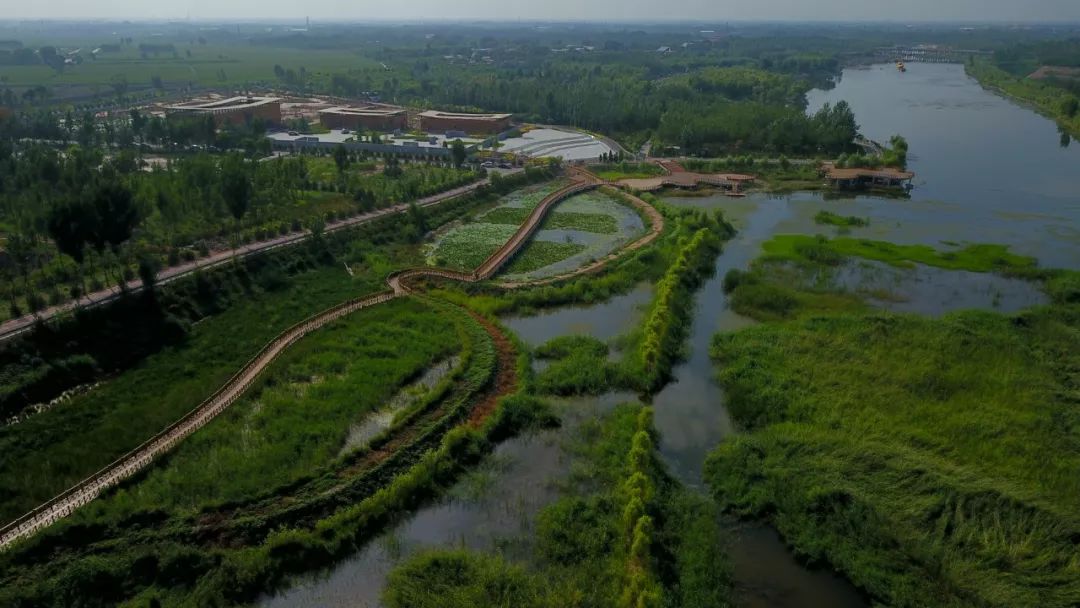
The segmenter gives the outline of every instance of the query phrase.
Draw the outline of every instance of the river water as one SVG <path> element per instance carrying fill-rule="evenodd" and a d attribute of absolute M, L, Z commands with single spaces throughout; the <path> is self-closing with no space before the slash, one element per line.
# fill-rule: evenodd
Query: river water
<path fill-rule="evenodd" d="M 653 397 L 661 455 L 673 474 L 689 486 L 703 489 L 702 466 L 707 452 L 736 430 L 724 408 L 725 394 L 715 382 L 708 347 L 715 332 L 734 331 L 753 323 L 728 309 L 721 278 L 730 268 L 746 269 L 760 253 L 761 243 L 778 233 L 835 234 L 834 228 L 815 225 L 812 217 L 820 210 L 871 218 L 871 225 L 851 230 L 853 236 L 948 248 L 968 243 L 1003 243 L 1049 267 L 1080 268 L 1080 144 L 1065 148 L 1053 122 L 980 88 L 958 65 L 912 64 L 904 75 L 889 65 L 846 71 L 835 89 L 810 93 L 810 111 L 845 98 L 851 104 L 866 136 L 883 142 L 896 132 L 908 138 L 916 186 L 908 200 L 867 196 L 839 198 L 810 193 L 730 199 L 722 196 L 670 198 L 671 204 L 722 210 L 740 231 L 717 260 L 716 273 L 698 292 L 687 360 L 674 369 L 674 381 Z M 567 422 L 561 430 L 511 440 L 499 446 L 491 462 L 438 503 L 425 508 L 342 564 L 262 602 L 271 606 L 375 606 L 389 570 L 401 557 L 426 546 L 464 546 L 501 552 L 527 559 L 528 551 L 519 544 L 530 536 L 536 513 L 558 495 L 553 486 L 569 469 L 559 445 L 581 422 L 635 396 L 612 395 L 560 403 Z M 749 608 L 863 608 L 870 604 L 849 582 L 832 572 L 807 567 L 793 556 L 776 532 L 765 526 L 728 522 L 737 606 Z M 863 280 L 881 280 L 896 297 L 877 303 L 884 308 L 937 316 L 960 308 L 985 308 L 1007 312 L 1041 302 L 1044 296 L 1031 284 L 988 275 L 921 268 L 907 271 L 871 266 L 845 269 L 835 280 L 854 289 Z M 533 346 L 560 335 L 581 332 L 609 341 L 637 324 L 652 292 L 645 284 L 625 295 L 592 307 L 569 307 L 526 318 L 505 319 L 506 325 Z"/>
<path fill-rule="evenodd" d="M 884 143 L 891 135 L 900 133 L 910 142 L 910 167 L 916 174 L 912 201 L 861 201 L 853 207 L 873 207 L 880 224 L 901 223 L 893 238 L 898 242 L 972 241 L 1011 244 L 1015 252 L 1036 257 L 1045 267 L 1080 267 L 1080 143 L 1062 148 L 1060 135 L 1054 122 L 983 89 L 964 73 L 963 66 L 951 64 L 912 64 L 903 75 L 890 65 L 845 71 L 836 89 L 810 93 L 810 111 L 842 99 L 851 103 L 864 135 Z"/>

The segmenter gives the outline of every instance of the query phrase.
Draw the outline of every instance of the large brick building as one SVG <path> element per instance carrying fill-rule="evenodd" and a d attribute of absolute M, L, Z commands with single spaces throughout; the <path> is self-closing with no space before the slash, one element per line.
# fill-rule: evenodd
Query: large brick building
<path fill-rule="evenodd" d="M 430 133 L 444 133 L 453 131 L 469 134 L 496 134 L 510 129 L 511 114 L 478 114 L 446 112 L 432 110 L 419 113 L 421 130 Z"/>
<path fill-rule="evenodd" d="M 362 129 L 387 132 L 407 129 L 407 113 L 405 109 L 388 108 L 373 106 L 365 107 L 338 107 L 320 110 L 319 114 L 321 123 L 326 127 L 332 129 Z"/>
<path fill-rule="evenodd" d="M 213 100 L 195 100 L 179 104 L 171 105 L 164 108 L 168 115 L 212 115 L 218 125 L 229 123 L 234 124 L 244 124 L 256 119 L 261 119 L 273 124 L 280 124 L 282 119 L 280 98 L 243 96 L 225 99 Z"/>

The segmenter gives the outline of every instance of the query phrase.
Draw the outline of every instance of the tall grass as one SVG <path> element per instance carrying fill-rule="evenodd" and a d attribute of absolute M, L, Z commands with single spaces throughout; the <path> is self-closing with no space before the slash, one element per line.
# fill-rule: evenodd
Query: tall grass
<path fill-rule="evenodd" d="M 881 602 L 895 606 L 1075 606 L 1080 599 L 1080 559 L 1076 543 L 1080 535 L 1080 453 L 1076 439 L 1080 423 L 1080 398 L 1075 389 L 1080 376 L 1080 311 L 1075 304 L 1058 304 L 1012 317 L 973 312 L 951 315 L 939 320 L 881 314 L 835 315 L 767 325 L 715 337 L 713 351 L 733 416 L 748 432 L 722 444 L 709 458 L 706 474 L 717 500 L 739 513 L 770 518 L 798 552 L 813 560 L 827 560 Z"/>
<path fill-rule="evenodd" d="M 1022 271 L 1036 267 L 1036 259 L 1010 253 L 1007 246 L 992 244 L 972 244 L 954 251 L 939 251 L 924 245 L 897 245 L 889 242 L 843 237 L 832 239 L 803 235 L 778 235 L 763 244 L 763 249 L 770 258 L 797 261 L 807 261 L 831 265 L 836 265 L 851 257 L 859 257 L 884 262 L 895 266 L 910 267 L 917 263 L 947 269 L 980 272 L 996 271 L 1001 272 Z"/>
<path fill-rule="evenodd" d="M 83 511 L 92 520 L 98 511 L 120 514 L 153 508 L 193 512 L 212 504 L 240 500 L 291 481 L 325 465 L 337 457 L 351 425 L 387 401 L 405 382 L 458 349 L 465 339 L 453 318 L 432 310 L 416 300 L 401 300 L 358 312 L 304 339 L 268 369 L 259 385 L 215 421 L 180 445 L 169 457 L 168 465 L 154 468 L 144 479 Z"/>

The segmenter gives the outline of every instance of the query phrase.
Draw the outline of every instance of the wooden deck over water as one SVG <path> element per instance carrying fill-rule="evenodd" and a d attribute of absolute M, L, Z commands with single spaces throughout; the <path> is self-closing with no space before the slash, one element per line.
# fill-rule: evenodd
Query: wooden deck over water
<path fill-rule="evenodd" d="M 821 168 L 825 178 L 838 186 L 881 185 L 899 187 L 904 185 L 916 176 L 913 172 L 898 169 L 890 167 L 880 168 L 837 168 L 833 163 L 824 163 Z"/>

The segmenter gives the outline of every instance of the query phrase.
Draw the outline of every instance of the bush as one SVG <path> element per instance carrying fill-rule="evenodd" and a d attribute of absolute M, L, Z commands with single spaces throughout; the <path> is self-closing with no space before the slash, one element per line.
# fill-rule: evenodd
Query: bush
<path fill-rule="evenodd" d="M 607 345 L 593 337 L 580 335 L 572 335 L 555 338 L 536 348 L 535 354 L 538 359 L 561 359 L 573 354 L 582 353 L 597 357 L 607 357 L 609 349 Z"/>
<path fill-rule="evenodd" d="M 517 608 L 540 608 L 548 605 L 538 581 L 519 567 L 508 564 L 500 558 L 460 550 L 456 551 L 431 551 L 412 556 L 390 574 L 382 599 L 388 608 L 471 608 L 483 606 L 513 606 Z"/>

